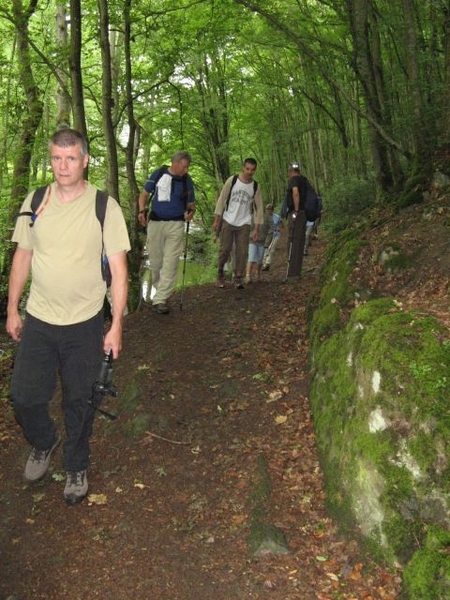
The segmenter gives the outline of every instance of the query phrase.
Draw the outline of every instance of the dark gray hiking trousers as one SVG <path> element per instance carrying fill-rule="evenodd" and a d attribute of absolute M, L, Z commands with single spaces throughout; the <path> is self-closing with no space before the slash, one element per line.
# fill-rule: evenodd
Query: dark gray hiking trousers
<path fill-rule="evenodd" d="M 69 471 L 85 470 L 89 464 L 89 438 L 91 434 L 94 414 L 88 403 L 92 395 L 92 387 L 98 376 L 103 356 L 103 311 L 87 321 L 72 325 L 62 326 L 50 325 L 28 314 L 27 313 L 18 350 L 15 360 L 11 388 L 11 394 L 17 420 L 22 427 L 26 438 L 37 450 L 45 450 L 50 448 L 56 440 L 56 426 L 49 413 L 49 404 L 56 391 L 58 373 L 61 381 L 62 404 L 66 434 L 63 453 L 64 459 L 64 470 Z"/>

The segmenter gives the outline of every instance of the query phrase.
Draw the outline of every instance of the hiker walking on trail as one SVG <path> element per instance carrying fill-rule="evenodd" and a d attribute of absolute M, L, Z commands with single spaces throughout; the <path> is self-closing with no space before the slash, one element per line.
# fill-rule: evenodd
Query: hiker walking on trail
<path fill-rule="evenodd" d="M 286 277 L 295 277 L 301 275 L 302 266 L 305 246 L 306 218 L 304 205 L 306 194 L 307 181 L 305 177 L 300 174 L 300 167 L 298 163 L 292 163 L 288 169 L 288 175 L 289 181 L 286 196 L 288 227 L 288 263 Z"/>
<path fill-rule="evenodd" d="M 138 219 L 140 224 L 147 227 L 147 238 L 146 245 L 148 253 L 152 278 L 152 290 L 151 295 L 153 312 L 160 314 L 167 314 L 171 311 L 167 303 L 173 292 L 177 282 L 179 259 L 183 252 L 184 241 L 185 223 L 192 220 L 195 209 L 195 195 L 193 182 L 188 172 L 191 161 L 191 155 L 184 151 L 178 151 L 172 157 L 170 166 L 162 166 L 150 175 L 139 197 Z M 146 209 L 150 200 L 150 212 Z"/>
<path fill-rule="evenodd" d="M 64 498 L 69 505 L 79 503 L 87 495 L 88 485 L 86 472 L 90 459 L 89 439 L 92 432 L 94 413 L 90 406 L 94 384 L 102 364 L 103 352 L 111 352 L 116 359 L 122 347 L 122 323 L 127 301 L 128 282 L 126 253 L 131 250 L 125 221 L 118 202 L 104 194 L 102 225 L 97 212 L 100 192 L 83 178 L 89 159 L 86 139 L 76 130 L 63 129 L 54 134 L 49 143 L 50 159 L 55 181 L 43 190 L 41 201 L 35 211 L 33 199 L 38 192 L 30 193 L 23 203 L 12 237 L 17 244 L 13 259 L 9 282 L 6 330 L 19 345 L 15 359 L 11 387 L 11 393 L 16 417 L 33 449 L 26 463 L 24 477 L 29 483 L 41 479 L 48 469 L 51 456 L 61 438 L 49 413 L 49 404 L 55 391 L 58 372 L 61 382 L 66 438 L 63 451 L 63 462 L 66 475 Z M 109 330 L 104 334 L 103 311 L 106 283 L 102 274 L 102 250 L 108 258 L 111 273 L 112 321 Z M 24 322 L 19 311 L 19 303 L 31 269 L 32 278 Z"/>
<path fill-rule="evenodd" d="M 268 271 L 269 269 L 281 234 L 281 230 L 283 227 L 283 222 L 281 216 L 275 213 L 274 210 L 273 204 L 268 204 L 266 207 L 266 213 L 271 217 L 271 226 L 265 241 L 265 251 L 264 253 L 262 271 Z"/>
<path fill-rule="evenodd" d="M 318 228 L 321 222 L 323 211 L 323 201 L 322 197 L 318 194 L 318 215 L 315 220 L 314 223 L 313 231 L 312 236 L 313 239 L 318 239 Z"/>
<path fill-rule="evenodd" d="M 252 236 L 253 241 L 258 240 L 259 228 L 264 223 L 264 211 L 262 198 L 258 183 L 253 179 L 257 166 L 257 161 L 252 158 L 245 158 L 240 174 L 228 178 L 223 187 L 216 204 L 213 228 L 217 235 L 220 231 L 220 244 L 218 262 L 218 287 L 222 288 L 225 286 L 224 267 L 228 260 L 234 243 L 235 247 L 235 284 L 238 289 L 244 288 L 243 279 L 246 267 L 247 259 L 249 238 L 252 225 L 252 214 L 253 216 L 254 228 Z"/>
<path fill-rule="evenodd" d="M 305 244 L 304 251 L 304 255 L 308 255 L 308 250 L 312 243 L 312 240 L 317 238 L 317 228 L 320 221 L 322 210 L 322 198 L 312 189 L 314 194 L 310 194 L 310 203 L 305 206 L 306 222 Z"/>
<path fill-rule="evenodd" d="M 266 242 L 273 227 L 272 213 L 266 208 L 263 224 L 258 228 L 258 238 L 254 241 L 253 232 L 251 232 L 248 247 L 248 260 L 246 270 L 245 284 L 247 284 L 260 281 Z M 273 210 L 272 205 L 268 205 Z"/>

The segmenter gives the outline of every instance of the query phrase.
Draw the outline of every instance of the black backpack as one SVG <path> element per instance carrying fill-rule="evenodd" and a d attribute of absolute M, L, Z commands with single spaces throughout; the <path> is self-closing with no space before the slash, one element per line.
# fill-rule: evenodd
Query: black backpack
<path fill-rule="evenodd" d="M 111 273 L 108 260 L 104 252 L 103 233 L 103 229 L 108 199 L 108 194 L 100 190 L 97 190 L 96 195 L 96 204 L 95 208 L 96 216 L 100 224 L 102 236 L 101 270 L 103 279 L 109 288 L 111 282 Z M 30 227 L 33 227 L 35 221 L 38 216 L 37 211 L 43 200 L 46 192 L 49 186 L 43 186 L 35 190 L 31 202 L 31 211 L 25 211 L 18 214 L 17 216 L 30 216 L 31 220 Z"/>
<path fill-rule="evenodd" d="M 304 196 L 303 201 L 303 209 L 305 212 L 306 219 L 309 221 L 315 221 L 320 214 L 320 205 L 319 198 L 314 188 L 306 177 L 303 177 L 303 184 L 301 192 Z M 285 197 L 280 213 L 283 218 L 287 218 L 288 214 L 294 210 L 292 193 L 288 191 Z"/>
<path fill-rule="evenodd" d="M 319 217 L 320 213 L 320 201 L 316 191 L 307 179 L 306 179 L 304 207 L 306 218 L 309 221 L 315 221 Z"/>

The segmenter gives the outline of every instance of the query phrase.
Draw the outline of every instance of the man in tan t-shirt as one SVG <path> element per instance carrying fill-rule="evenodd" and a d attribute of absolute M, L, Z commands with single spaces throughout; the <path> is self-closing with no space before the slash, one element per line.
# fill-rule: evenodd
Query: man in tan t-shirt
<path fill-rule="evenodd" d="M 48 469 L 51 456 L 61 439 L 49 414 L 49 403 L 54 393 L 58 372 L 61 379 L 66 437 L 63 454 L 64 467 L 67 474 L 64 496 L 67 504 L 76 504 L 86 496 L 88 488 L 86 470 L 89 464 L 89 443 L 94 415 L 90 402 L 102 360 L 102 352 L 111 352 L 116 359 L 121 349 L 123 314 L 127 304 L 128 281 L 126 255 L 130 248 L 126 224 L 119 205 L 111 196 L 107 201 L 103 230 L 96 215 L 96 188 L 83 179 L 88 162 L 87 142 L 79 132 L 65 128 L 54 134 L 49 145 L 51 163 L 55 181 L 49 186 L 30 223 L 30 217 L 18 217 L 12 239 L 17 245 L 10 273 L 6 329 L 12 338 L 19 343 L 11 385 L 11 392 L 16 416 L 33 448 L 26 464 L 24 475 L 29 483 L 41 479 Z M 101 268 L 101 255 L 103 248 L 111 268 L 112 323 L 104 336 L 103 309 L 106 287 Z M 32 277 L 25 319 L 20 316 L 19 303 L 30 272 Z M 33 194 L 29 194 L 22 206 L 21 213 L 30 214 Z"/>

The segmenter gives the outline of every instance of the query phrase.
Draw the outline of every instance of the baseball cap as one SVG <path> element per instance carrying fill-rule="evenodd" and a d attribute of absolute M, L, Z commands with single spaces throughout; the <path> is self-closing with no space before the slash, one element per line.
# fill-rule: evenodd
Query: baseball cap
<path fill-rule="evenodd" d="M 266 205 L 266 209 L 270 209 L 273 210 L 274 206 L 273 208 L 273 204 L 270 203 Z"/>

